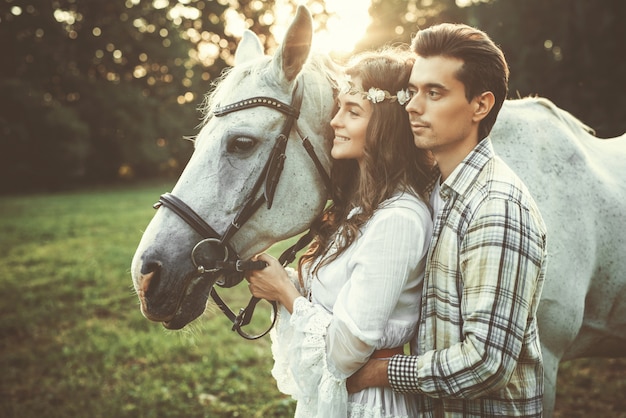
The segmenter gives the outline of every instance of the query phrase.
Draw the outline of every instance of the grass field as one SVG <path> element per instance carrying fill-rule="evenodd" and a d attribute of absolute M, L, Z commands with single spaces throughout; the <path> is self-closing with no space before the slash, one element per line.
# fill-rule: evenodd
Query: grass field
<path fill-rule="evenodd" d="M 270 374 L 271 360 L 268 337 L 253 342 L 245 341 L 231 331 L 228 321 L 214 308 L 183 331 L 172 332 L 146 320 L 140 313 L 129 275 L 130 262 L 141 233 L 153 214 L 152 204 L 160 194 L 171 189 L 170 183 L 139 187 L 99 190 L 65 194 L 0 197 L 0 371 L 0 417 L 108 417 L 288 417 L 293 415 L 294 402 L 279 393 Z M 559 379 L 557 417 L 626 417 L 626 360 L 583 359 L 564 364 Z M 230 289 L 229 294 L 242 303 L 247 296 L 247 288 Z"/>

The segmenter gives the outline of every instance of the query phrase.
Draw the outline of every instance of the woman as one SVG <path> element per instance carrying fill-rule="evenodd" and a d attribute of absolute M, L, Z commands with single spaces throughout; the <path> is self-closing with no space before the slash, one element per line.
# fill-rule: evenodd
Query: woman
<path fill-rule="evenodd" d="M 324 213 L 315 241 L 299 263 L 300 278 L 292 269 L 284 269 L 273 257 L 263 254 L 257 258 L 268 263 L 266 269 L 249 273 L 250 290 L 255 296 L 280 302 L 281 308 L 278 324 L 272 332 L 272 346 L 275 362 L 272 372 L 282 392 L 292 395 L 297 400 L 296 417 L 412 417 L 418 414 L 411 396 L 394 393 L 389 388 L 373 388 L 351 395 L 346 394 L 345 380 L 370 358 L 386 358 L 401 351 L 414 334 L 419 316 L 424 263 L 432 228 L 430 211 L 423 197 L 431 164 L 427 154 L 415 148 L 404 104 L 410 99 L 405 89 L 412 67 L 411 53 L 396 49 L 356 56 L 345 71 L 346 79 L 339 83 L 338 110 L 331 122 L 335 137 L 331 154 L 335 161 L 331 176 L 333 187 L 333 203 Z"/>

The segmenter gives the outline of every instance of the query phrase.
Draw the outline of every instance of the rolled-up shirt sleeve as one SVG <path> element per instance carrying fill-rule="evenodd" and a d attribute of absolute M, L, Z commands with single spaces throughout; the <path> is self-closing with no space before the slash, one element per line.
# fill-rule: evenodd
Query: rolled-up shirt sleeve
<path fill-rule="evenodd" d="M 401 356 L 395 357 L 391 360 L 388 368 L 390 383 L 394 389 L 400 392 L 418 392 L 434 397 L 444 397 L 474 399 L 501 389 L 508 383 L 519 361 L 529 322 L 534 318 L 535 312 L 530 311 L 537 306 L 539 279 L 544 260 L 545 248 L 545 238 L 526 209 L 514 201 L 505 199 L 489 199 L 479 208 L 460 244 L 459 254 L 461 294 L 458 308 L 460 312 L 462 335 L 460 341 L 445 348 L 427 351 L 419 356 L 406 358 Z M 527 376 L 516 376 L 517 379 L 534 378 L 531 374 Z"/>

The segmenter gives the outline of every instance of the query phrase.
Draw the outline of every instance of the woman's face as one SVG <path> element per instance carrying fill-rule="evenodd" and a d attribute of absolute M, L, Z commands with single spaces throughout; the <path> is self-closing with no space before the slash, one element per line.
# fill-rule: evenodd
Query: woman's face
<path fill-rule="evenodd" d="M 338 97 L 338 111 L 330 122 L 331 126 L 334 130 L 335 136 L 331 153 L 332 157 L 336 159 L 356 159 L 359 163 L 364 155 L 366 133 L 368 125 L 372 112 L 372 104 L 367 98 L 363 98 L 361 94 L 340 93 Z M 356 78 L 352 80 L 357 89 L 362 90 L 362 84 L 360 78 Z"/>

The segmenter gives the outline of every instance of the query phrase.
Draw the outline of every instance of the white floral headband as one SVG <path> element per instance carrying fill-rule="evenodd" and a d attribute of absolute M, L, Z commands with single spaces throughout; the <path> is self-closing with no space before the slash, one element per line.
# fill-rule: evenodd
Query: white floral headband
<path fill-rule="evenodd" d="M 366 92 L 356 88 L 349 75 L 344 75 L 342 78 L 337 80 L 340 95 L 341 94 L 349 94 L 354 95 L 359 94 L 363 98 L 369 100 L 374 104 L 382 102 L 385 100 L 389 100 L 392 102 L 396 101 L 403 106 L 412 98 L 408 90 L 409 89 L 403 89 L 397 92 L 396 95 L 391 95 L 387 90 L 383 90 L 378 88 L 372 87 Z"/>

